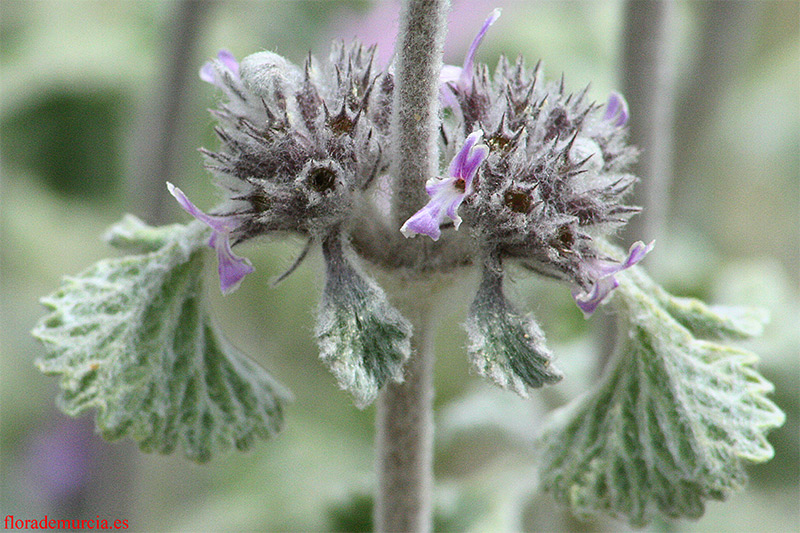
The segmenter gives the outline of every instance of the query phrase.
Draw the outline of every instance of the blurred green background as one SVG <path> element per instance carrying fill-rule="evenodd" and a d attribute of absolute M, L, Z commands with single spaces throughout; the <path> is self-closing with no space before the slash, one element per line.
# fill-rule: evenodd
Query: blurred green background
<path fill-rule="evenodd" d="M 0 13 L 0 395 L 0 516 L 127 519 L 133 531 L 270 531 L 365 530 L 373 485 L 373 407 L 358 411 L 318 358 L 312 330 L 322 268 L 318 253 L 277 288 L 267 283 L 290 265 L 302 242 L 270 237 L 242 248 L 258 269 L 235 294 L 222 298 L 210 282 L 215 315 L 229 338 L 295 393 L 284 432 L 276 439 L 200 467 L 179 457 L 144 455 L 129 440 L 108 445 L 93 433 L 92 416 L 69 420 L 54 407 L 58 380 L 40 375 L 32 363 L 42 350 L 28 333 L 43 311 L 37 299 L 55 290 L 62 276 L 78 272 L 112 252 L 99 238 L 106 227 L 131 211 L 153 224 L 187 220 L 168 195 L 163 181 L 175 181 L 204 209 L 213 206 L 216 192 L 196 147 L 216 147 L 209 113 L 219 95 L 195 76 L 201 64 L 225 47 L 239 57 L 268 48 L 299 64 L 308 52 L 325 55 L 332 38 L 380 43 L 383 62 L 390 58 L 398 7 L 392 2 L 3 1 Z M 675 531 L 789 531 L 798 529 L 800 324 L 800 2 L 678 2 L 674 33 L 676 103 L 674 176 L 668 191 L 664 233 L 645 267 L 672 292 L 722 303 L 769 307 L 773 317 L 764 337 L 748 344 L 762 356 L 761 371 L 778 387 L 774 399 L 788 414 L 786 426 L 770 435 L 777 454 L 772 463 L 751 468 L 751 485 L 728 503 L 711 503 L 700 522 L 655 523 L 649 529 Z M 621 530 L 627 526 L 610 520 L 577 521 L 536 492 L 531 440 L 545 411 L 583 391 L 594 378 L 597 321 L 584 321 L 565 289 L 516 274 L 511 290 L 519 304 L 539 315 L 568 379 L 526 402 L 492 388 L 470 373 L 461 323 L 471 290 L 466 280 L 463 302 L 455 302 L 440 328 L 436 374 L 437 436 L 437 530 Z M 475 32 L 492 7 L 504 7 L 503 16 L 490 31 L 478 56 L 493 68 L 499 54 L 543 60 L 547 77 L 566 75 L 568 87 L 577 91 L 591 81 L 590 97 L 602 102 L 620 83 L 621 2 L 454 2 L 445 60 L 459 65 Z M 706 53 L 708 40 L 728 43 L 719 55 Z"/>

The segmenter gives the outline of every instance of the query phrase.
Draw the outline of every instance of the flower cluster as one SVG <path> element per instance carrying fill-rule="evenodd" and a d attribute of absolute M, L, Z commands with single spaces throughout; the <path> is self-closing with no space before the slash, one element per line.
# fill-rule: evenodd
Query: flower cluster
<path fill-rule="evenodd" d="M 170 191 L 185 210 L 211 227 L 214 232 L 211 244 L 218 252 L 222 292 L 231 292 L 252 268 L 245 260 L 233 255 L 230 246 L 270 232 L 293 232 L 319 240 L 338 230 L 351 214 L 358 197 L 389 164 L 387 151 L 393 81 L 391 73 L 375 72 L 372 48 L 367 49 L 355 42 L 351 47 L 335 44 L 328 59 L 322 62 L 309 55 L 302 69 L 274 53 L 262 52 L 245 57 L 240 63 L 227 51 L 220 52 L 217 60 L 206 63 L 200 70 L 201 79 L 221 89 L 227 99 L 214 113 L 220 123 L 216 131 L 222 142 L 219 152 L 203 151 L 225 194 L 225 201 L 210 216 L 201 212 L 179 189 L 170 187 Z"/>
<path fill-rule="evenodd" d="M 561 379 L 537 322 L 513 308 L 503 295 L 503 262 L 511 260 L 534 272 L 568 282 L 578 306 L 588 317 L 618 285 L 615 275 L 639 262 L 653 247 L 637 241 L 621 262 L 603 254 L 598 243 L 639 210 L 623 202 L 636 178 L 625 171 L 637 152 L 625 142 L 628 107 L 621 95 L 613 92 L 604 107 L 588 101 L 587 92 L 567 93 L 563 77 L 559 82 L 544 82 L 539 64 L 529 69 L 521 58 L 512 63 L 502 57 L 492 76 L 487 66 L 475 62 L 476 50 L 500 12 L 496 9 L 485 21 L 460 67 L 446 65 L 440 73 L 441 149 L 450 162 L 446 177 L 431 176 L 425 187 L 431 200 L 398 229 L 407 238 L 421 233 L 448 246 L 455 231 L 468 232 L 469 239 L 458 239 L 457 263 L 482 265 L 483 275 L 466 324 L 471 341 L 470 352 L 478 372 L 519 393 Z M 209 245 L 217 251 L 222 292 L 231 292 L 253 268 L 248 260 L 233 254 L 232 245 L 270 232 L 294 232 L 322 244 L 327 276 L 316 330 L 322 353 L 343 386 L 355 391 L 360 404 L 368 404 L 387 379 L 402 379 L 401 367 L 409 352 L 410 324 L 389 304 L 383 291 L 354 261 L 355 252 L 364 252 L 363 235 L 376 235 L 389 245 L 402 246 L 391 226 L 389 208 L 375 193 L 391 166 L 393 67 L 378 71 L 373 60 L 374 50 L 355 45 L 335 44 L 327 61 L 309 56 L 302 68 L 269 51 L 253 54 L 238 62 L 226 51 L 202 67 L 200 77 L 222 90 L 226 99 L 215 112 L 222 146 L 218 152 L 204 151 L 225 195 L 225 201 L 209 215 L 201 211 L 175 186 L 168 187 L 183 208 L 213 230 Z"/>
<path fill-rule="evenodd" d="M 500 14 L 495 10 L 485 22 L 470 49 L 462 68 L 448 66 L 443 69 L 441 99 L 448 115 L 443 124 L 446 151 L 456 152 L 449 180 L 429 183 L 430 202 L 404 225 L 405 233 L 422 233 L 438 240 L 444 205 L 457 230 L 462 218 L 478 239 L 484 255 L 514 259 L 533 271 L 573 283 L 576 303 L 587 314 L 591 314 L 616 285 L 613 274 L 640 261 L 653 246 L 636 243 L 623 263 L 614 262 L 596 249 L 595 241 L 621 227 L 638 208 L 623 204 L 624 195 L 637 179 L 624 170 L 636 157 L 636 150 L 625 144 L 625 128 L 629 113 L 623 96 L 613 92 L 604 109 L 586 100 L 587 89 L 577 94 L 567 93 L 564 81 L 547 83 L 542 80 L 540 64 L 529 70 L 521 58 L 512 64 L 502 57 L 492 77 L 485 65 L 474 63 L 474 55 L 488 28 Z M 467 190 L 452 171 L 482 135 L 486 144 L 480 152 L 480 168 L 470 166 Z"/>
<path fill-rule="evenodd" d="M 430 451 L 431 332 L 413 330 L 433 326 L 429 312 L 451 281 L 476 268 L 481 274 L 464 324 L 473 371 L 518 394 L 562 380 L 537 320 L 514 307 L 503 292 L 507 266 L 512 263 L 565 283 L 582 313 L 592 315 L 613 293 L 617 336 L 614 355 L 586 392 L 558 412 L 538 431 L 536 484 L 580 515 L 601 511 L 641 527 L 652 519 L 699 518 L 707 500 L 723 499 L 744 485 L 746 463 L 767 462 L 775 454 L 764 433 L 783 424 L 786 416 L 766 396 L 774 389 L 754 368 L 758 356 L 719 341 L 760 335 L 766 318 L 761 310 L 719 306 L 670 295 L 636 266 L 654 246 L 636 241 L 626 253 L 607 241 L 638 210 L 624 201 L 636 178 L 625 171 L 637 152 L 626 144 L 627 103 L 615 92 L 600 106 L 587 99 L 588 90 L 570 95 L 563 80 L 547 83 L 540 68 L 501 59 L 494 73 L 475 61 L 478 47 L 501 13 L 497 9 L 486 19 L 461 65 L 436 70 L 446 2 L 410 2 L 403 19 L 395 90 L 394 68 L 376 69 L 373 49 L 336 44 L 325 61 L 309 56 L 301 68 L 268 51 L 237 60 L 226 50 L 202 67 L 199 77 L 224 93 L 216 114 L 221 148 L 204 152 L 224 196 L 220 205 L 206 213 L 170 182 L 166 188 L 195 221 L 153 228 L 130 214 L 107 231 L 106 240 L 127 255 L 99 261 L 41 300 L 48 311 L 32 331 L 47 352 L 34 362 L 43 373 L 60 376 L 59 407 L 72 417 L 96 408 L 96 431 L 109 441 L 129 435 L 143 451 L 169 453 L 181 447 L 187 458 L 202 463 L 229 449 L 247 450 L 257 438 L 270 438 L 281 428 L 289 393 L 258 365 L 228 343 L 214 323 L 202 294 L 206 244 L 216 251 L 221 292 L 233 292 L 255 267 L 233 251 L 240 242 L 279 231 L 307 237 L 307 244 L 284 279 L 317 244 L 326 268 L 315 331 L 321 359 L 359 407 L 369 406 L 385 390 L 378 418 L 381 477 L 385 480 L 414 469 L 415 481 L 381 484 L 383 510 L 376 521 L 385 530 L 425 529 L 430 507 L 424 487 L 429 481 L 418 460 Z M 370 271 L 388 281 L 413 324 L 394 305 Z M 438 96 L 442 115 L 429 113 Z M 439 150 L 442 173 L 431 167 Z M 411 377 L 407 387 L 384 387 Z M 413 338 L 417 355 L 409 369 Z"/>
<path fill-rule="evenodd" d="M 539 64 L 530 70 L 521 58 L 513 63 L 501 57 L 493 77 L 486 66 L 473 61 L 477 48 L 500 12 L 496 10 L 487 18 L 473 42 L 462 67 L 446 66 L 441 73 L 440 101 L 445 111 L 442 127 L 445 153 L 454 154 L 448 178 L 428 181 L 427 190 L 432 199 L 402 226 L 404 235 L 424 234 L 438 241 L 443 227 L 469 227 L 482 269 L 482 280 L 466 322 L 474 368 L 501 386 L 525 395 L 528 388 L 559 381 L 562 375 L 553 365 L 541 329 L 532 317 L 522 315 L 507 301 L 503 292 L 503 260 L 513 260 L 532 271 L 570 283 L 576 304 L 588 317 L 619 284 L 614 275 L 642 260 L 654 245 L 636 242 L 621 263 L 603 254 L 597 242 L 623 225 L 639 209 L 625 204 L 622 200 L 637 178 L 624 171 L 637 155 L 635 149 L 626 145 L 624 127 L 628 118 L 627 104 L 620 94 L 612 93 L 604 109 L 586 100 L 587 89 L 577 94 L 567 93 L 563 77 L 559 82 L 544 82 Z M 443 226 L 445 215 L 455 223 L 451 226 Z"/>

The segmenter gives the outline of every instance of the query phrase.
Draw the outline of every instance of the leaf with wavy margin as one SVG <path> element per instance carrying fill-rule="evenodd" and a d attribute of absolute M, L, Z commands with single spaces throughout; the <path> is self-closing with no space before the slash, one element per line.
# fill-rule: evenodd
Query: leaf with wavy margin
<path fill-rule="evenodd" d="M 782 425 L 786 415 L 766 396 L 774 387 L 753 368 L 759 358 L 749 351 L 694 337 L 693 332 L 719 338 L 724 332 L 739 338 L 759 329 L 753 325 L 758 313 L 736 313 L 736 320 L 689 299 L 675 299 L 659 288 L 638 266 L 618 275 L 620 285 L 613 300 L 618 315 L 619 345 L 606 373 L 595 388 L 559 412 L 543 435 L 542 484 L 578 514 L 604 512 L 641 527 L 655 516 L 700 518 L 707 500 L 724 500 L 731 492 L 741 489 L 746 481 L 745 464 L 767 462 L 774 453 L 764 434 Z M 737 317 L 749 317 L 743 322 Z"/>
<path fill-rule="evenodd" d="M 45 374 L 61 375 L 59 407 L 73 417 L 92 407 L 97 408 L 96 425 L 103 437 L 112 440 L 127 436 L 138 442 L 141 450 L 170 453 L 179 445 L 187 457 L 200 463 L 210 460 L 215 453 L 234 447 L 243 451 L 252 445 L 256 437 L 267 438 L 278 432 L 283 420 L 283 403 L 290 395 L 261 368 L 223 340 L 204 308 L 201 281 L 203 262 L 201 249 L 208 240 L 208 230 L 199 223 L 151 228 L 130 215 L 110 230 L 107 239 L 117 247 L 141 254 L 100 261 L 77 276 L 66 278 L 58 291 L 41 300 L 49 311 L 31 333 L 44 343 L 47 353 L 35 362 Z"/>

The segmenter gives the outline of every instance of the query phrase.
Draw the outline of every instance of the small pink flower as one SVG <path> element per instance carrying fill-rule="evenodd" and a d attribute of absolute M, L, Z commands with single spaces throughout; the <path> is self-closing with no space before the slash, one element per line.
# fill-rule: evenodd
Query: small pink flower
<path fill-rule="evenodd" d="M 472 82 L 474 58 L 478 48 L 489 28 L 500 16 L 501 10 L 497 7 L 491 13 L 474 39 L 465 58 L 463 67 L 448 65 L 443 66 L 440 73 L 440 100 L 443 107 L 449 107 L 454 108 L 458 106 L 458 102 L 451 86 L 451 84 L 463 91 L 468 89 Z"/>
<path fill-rule="evenodd" d="M 245 276 L 255 270 L 248 259 L 235 255 L 232 251 L 230 241 L 230 235 L 241 223 L 241 217 L 236 215 L 219 216 L 206 214 L 194 205 L 179 188 L 175 187 L 172 183 L 167 182 L 168 190 L 178 202 L 182 208 L 194 217 L 209 226 L 214 231 L 207 245 L 216 250 L 218 259 L 218 271 L 220 279 L 220 287 L 223 294 L 228 294 L 236 290 Z"/>
<path fill-rule="evenodd" d="M 601 259 L 594 259 L 588 262 L 586 268 L 589 272 L 590 277 L 594 278 L 594 284 L 587 292 L 577 288 L 573 289 L 572 294 L 578 306 L 583 312 L 586 317 L 592 314 L 602 302 L 619 284 L 614 275 L 634 265 L 643 259 L 654 247 L 655 240 L 646 245 L 641 241 L 637 241 L 630 247 L 628 255 L 624 262 L 620 263 Z"/>
<path fill-rule="evenodd" d="M 479 130 L 469 135 L 463 145 L 450 164 L 449 177 L 443 179 L 431 178 L 426 184 L 426 191 L 431 197 L 429 202 L 403 224 L 401 231 L 407 238 L 415 234 L 426 234 L 436 241 L 441 236 L 440 226 L 445 216 L 450 218 L 458 229 L 462 221 L 456 211 L 466 196 L 473 191 L 473 181 L 480 165 L 490 152 L 485 144 L 477 144 L 482 137 L 483 132 Z"/>

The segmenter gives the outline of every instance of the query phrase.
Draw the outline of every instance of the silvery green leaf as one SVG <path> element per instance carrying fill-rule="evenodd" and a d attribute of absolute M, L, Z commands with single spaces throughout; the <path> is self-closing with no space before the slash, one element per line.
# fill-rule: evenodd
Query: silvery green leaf
<path fill-rule="evenodd" d="M 47 353 L 35 362 L 44 373 L 61 375 L 59 406 L 72 417 L 92 407 L 97 409 L 96 422 L 99 432 L 109 440 L 130 436 L 143 450 L 169 453 L 179 446 L 189 459 L 205 463 L 217 452 L 230 448 L 247 449 L 257 437 L 268 438 L 280 429 L 287 393 L 262 369 L 227 343 L 210 320 L 204 306 L 201 282 L 203 262 L 202 249 L 209 238 L 207 229 L 200 223 L 151 228 L 130 215 L 110 230 L 108 240 L 118 247 L 145 253 L 100 261 L 77 276 L 66 278 L 59 290 L 42 300 L 48 311 L 31 333 L 43 342 Z"/>
<path fill-rule="evenodd" d="M 551 364 L 552 354 L 545 344 L 544 335 L 537 323 L 529 316 L 521 315 L 505 298 L 502 287 L 503 277 L 499 262 L 490 260 L 490 264 L 484 266 L 481 284 L 471 307 L 465 326 L 470 340 L 469 351 L 473 366 L 479 374 L 487 377 L 501 387 L 513 390 L 525 398 L 529 387 L 536 388 L 557 382 L 564 376 Z"/>
<path fill-rule="evenodd" d="M 702 302 L 693 298 L 677 297 L 668 293 L 653 283 L 653 294 L 658 301 L 675 320 L 688 329 L 697 337 L 713 339 L 744 339 L 762 335 L 764 326 L 769 321 L 769 315 L 765 309 L 736 306 L 709 306 Z"/>
<path fill-rule="evenodd" d="M 356 269 L 345 254 L 341 235 L 337 232 L 325 238 L 322 245 L 326 266 L 326 282 L 319 309 L 316 331 L 322 359 L 329 365 L 340 386 L 354 395 L 356 406 L 363 408 L 374 400 L 382 386 L 390 379 L 401 382 L 403 378 L 402 367 L 410 355 L 411 325 L 388 301 L 384 291 L 372 280 Z"/>
<path fill-rule="evenodd" d="M 119 250 L 132 253 L 146 253 L 153 252 L 162 248 L 168 239 L 173 238 L 177 232 L 189 230 L 180 224 L 153 227 L 146 224 L 136 216 L 127 213 L 121 221 L 111 226 L 103 236 L 104 240 Z M 196 249 L 201 243 L 201 239 L 186 243 Z M 196 235 L 198 239 L 202 238 L 198 228 L 192 235 Z"/>
<path fill-rule="evenodd" d="M 769 461 L 774 453 L 764 434 L 783 424 L 785 415 L 766 395 L 774 389 L 753 367 L 759 358 L 748 351 L 712 341 L 697 339 L 683 323 L 704 334 L 715 329 L 707 324 L 718 321 L 705 306 L 684 299 L 678 307 L 652 288 L 654 284 L 638 266 L 619 276 L 620 285 L 613 300 L 619 321 L 619 343 L 613 360 L 595 388 L 558 413 L 543 435 L 542 482 L 557 498 L 579 514 L 603 512 L 641 526 L 656 516 L 699 518 L 707 500 L 722 500 L 746 483 L 745 464 Z M 670 314 L 679 307 L 678 319 Z"/>

